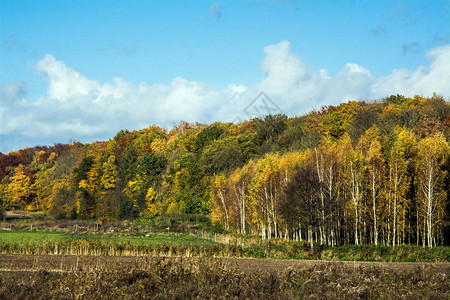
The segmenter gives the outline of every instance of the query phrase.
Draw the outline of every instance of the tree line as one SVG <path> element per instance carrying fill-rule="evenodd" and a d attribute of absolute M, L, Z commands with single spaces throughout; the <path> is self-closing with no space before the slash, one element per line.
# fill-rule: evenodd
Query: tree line
<path fill-rule="evenodd" d="M 450 104 L 437 94 L 432 97 L 393 95 L 376 102 L 352 101 L 335 106 L 326 106 L 301 116 L 290 117 L 280 114 L 257 118 L 238 124 L 220 122 L 205 124 L 181 122 L 170 131 L 154 126 L 135 131 L 121 130 L 111 140 L 86 144 L 77 142 L 29 148 L 0 155 L 0 205 L 3 210 L 22 209 L 47 213 L 56 218 L 82 218 L 115 219 L 148 218 L 167 213 L 205 213 L 225 229 L 237 232 L 258 234 L 267 239 L 280 237 L 332 245 L 369 243 L 391 245 L 410 243 L 431 246 L 449 243 L 450 194 L 449 164 Z"/>

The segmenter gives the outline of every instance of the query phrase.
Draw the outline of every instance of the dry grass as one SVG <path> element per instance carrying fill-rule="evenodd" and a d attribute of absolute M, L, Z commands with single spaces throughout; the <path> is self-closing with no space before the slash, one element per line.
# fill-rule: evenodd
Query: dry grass
<path fill-rule="evenodd" d="M 244 272 L 237 266 L 228 265 L 219 260 L 198 259 L 128 258 L 134 260 L 135 264 L 119 263 L 122 257 L 108 258 L 117 260 L 117 264 L 108 263 L 92 265 L 92 261 L 79 262 L 73 271 L 51 271 L 42 267 L 45 257 L 38 257 L 35 263 L 26 270 L 0 271 L 0 298 L 5 299 L 65 298 L 88 299 L 134 299 L 139 298 L 154 299 L 298 299 L 309 297 L 320 299 L 398 299 L 402 298 L 415 299 L 445 299 L 450 297 L 450 285 L 448 279 L 448 272 L 437 271 L 432 265 L 425 265 L 416 269 L 406 270 L 380 267 L 369 264 L 361 264 L 354 268 L 343 268 L 341 263 L 334 263 L 297 266 L 281 270 L 275 273 L 262 270 L 248 270 Z"/>

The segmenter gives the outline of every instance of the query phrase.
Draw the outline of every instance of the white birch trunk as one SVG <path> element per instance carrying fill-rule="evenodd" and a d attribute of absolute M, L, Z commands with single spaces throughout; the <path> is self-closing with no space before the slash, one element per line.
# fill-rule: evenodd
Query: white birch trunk
<path fill-rule="evenodd" d="M 225 216 L 225 229 L 228 230 L 229 230 L 229 222 L 228 215 L 224 199 L 223 195 L 220 189 L 218 191 L 218 195 L 221 200 L 224 210 Z"/>

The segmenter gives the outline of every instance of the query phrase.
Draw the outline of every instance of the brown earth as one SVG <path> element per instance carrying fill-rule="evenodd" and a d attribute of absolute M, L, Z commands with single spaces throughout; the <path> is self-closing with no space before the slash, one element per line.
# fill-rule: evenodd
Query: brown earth
<path fill-rule="evenodd" d="M 225 269 L 234 270 L 248 274 L 260 272 L 274 274 L 283 272 L 291 268 L 314 268 L 323 269 L 327 267 L 338 267 L 349 271 L 374 268 L 385 269 L 389 269 L 398 272 L 411 272 L 416 270 L 418 272 L 432 268 L 436 272 L 448 275 L 450 270 L 450 263 L 407 263 L 399 262 L 395 263 L 381 262 L 366 262 L 298 260 L 260 259 L 238 258 L 227 258 L 163 257 L 109 256 L 86 256 L 64 255 L 35 255 L 13 254 L 0 254 L 0 271 L 36 271 L 40 270 L 53 271 L 111 271 L 137 269 L 145 270 L 156 262 L 161 264 L 170 263 L 180 263 L 184 266 L 196 268 L 200 264 L 216 265 L 221 266 Z"/>
<path fill-rule="evenodd" d="M 0 255 L 0 299 L 168 299 L 450 299 L 449 263 L 405 263 L 353 262 L 224 258 L 204 258 L 128 256 L 21 255 L 12 254 Z"/>

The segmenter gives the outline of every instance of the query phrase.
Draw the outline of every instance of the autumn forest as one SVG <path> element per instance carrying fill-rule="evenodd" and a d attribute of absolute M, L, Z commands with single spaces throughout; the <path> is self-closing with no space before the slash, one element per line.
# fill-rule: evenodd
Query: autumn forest
<path fill-rule="evenodd" d="M 169 131 L 154 125 L 137 131 L 120 130 L 111 140 L 84 144 L 77 142 L 33 147 L 0 155 L 0 211 L 17 210 L 39 211 L 58 219 L 100 219 L 105 220 L 151 218 L 162 214 L 181 213 L 207 214 L 217 226 L 232 232 L 256 234 L 264 239 L 283 238 L 331 245 L 356 244 L 395 245 L 402 244 L 416 244 L 431 247 L 450 243 L 450 159 L 450 103 L 437 95 L 430 97 L 393 95 L 377 101 L 351 101 L 335 106 L 325 106 L 301 116 L 270 115 L 235 124 L 231 123 L 196 124 L 181 122 Z"/>

